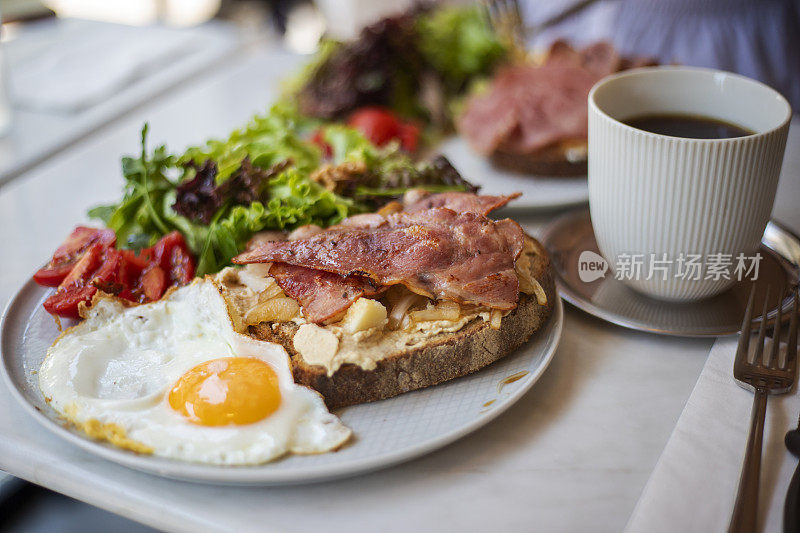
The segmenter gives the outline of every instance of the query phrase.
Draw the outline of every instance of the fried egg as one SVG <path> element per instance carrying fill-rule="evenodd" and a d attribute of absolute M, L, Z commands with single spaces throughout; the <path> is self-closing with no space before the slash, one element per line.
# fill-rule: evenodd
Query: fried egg
<path fill-rule="evenodd" d="M 327 410 L 319 393 L 293 383 L 288 354 L 282 346 L 252 338 L 236 332 L 225 301 L 212 281 L 198 280 L 152 303 L 130 307 L 113 298 L 97 299 L 81 323 L 63 333 L 50 348 L 38 374 L 42 394 L 59 414 L 90 436 L 130 450 L 181 460 L 222 465 L 261 464 L 288 453 L 304 454 L 321 453 L 336 449 L 349 439 L 351 431 Z"/>

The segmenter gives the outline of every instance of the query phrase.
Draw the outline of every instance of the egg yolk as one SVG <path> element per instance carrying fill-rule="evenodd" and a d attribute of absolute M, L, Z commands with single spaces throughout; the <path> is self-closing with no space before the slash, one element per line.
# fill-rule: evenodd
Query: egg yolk
<path fill-rule="evenodd" d="M 245 357 L 230 357 L 208 361 L 194 367 L 188 371 L 178 380 L 169 393 L 168 400 L 171 407 L 194 423 L 205 426 L 243 425 L 253 423 L 266 418 L 277 410 L 281 403 L 281 397 L 277 375 L 271 366 L 260 359 Z"/>

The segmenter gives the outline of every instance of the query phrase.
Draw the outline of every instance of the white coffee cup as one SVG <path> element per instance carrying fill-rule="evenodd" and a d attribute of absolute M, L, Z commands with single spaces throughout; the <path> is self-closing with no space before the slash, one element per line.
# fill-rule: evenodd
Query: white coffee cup
<path fill-rule="evenodd" d="M 772 210 L 792 111 L 785 98 L 764 84 L 736 74 L 701 68 L 667 66 L 629 70 L 598 81 L 589 94 L 588 176 L 591 218 L 600 251 L 615 270 L 615 275 L 636 290 L 661 300 L 686 301 L 708 297 L 723 291 L 743 273 L 737 270 L 745 260 L 751 277 L 758 247 Z M 679 138 L 647 132 L 627 125 L 622 121 L 653 114 L 693 115 L 722 120 L 756 133 L 742 137 L 718 139 Z M 702 266 L 699 278 L 694 271 L 687 277 L 687 260 Z M 727 258 L 730 262 L 727 279 L 718 274 Z"/>

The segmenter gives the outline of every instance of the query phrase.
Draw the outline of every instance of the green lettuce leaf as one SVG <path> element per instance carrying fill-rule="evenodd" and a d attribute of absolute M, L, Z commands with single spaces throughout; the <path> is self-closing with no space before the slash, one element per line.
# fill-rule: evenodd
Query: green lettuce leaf
<path fill-rule="evenodd" d="M 266 205 L 260 202 L 254 202 L 247 206 L 238 205 L 231 208 L 222 216 L 205 228 L 204 243 L 198 253 L 198 275 L 216 272 L 228 264 L 233 256 L 243 251 L 246 244 L 253 234 L 266 229 L 287 229 L 311 223 L 326 226 L 337 223 L 349 214 L 353 206 L 352 201 L 341 198 L 305 178 L 297 169 L 288 169 L 269 182 L 270 198 Z"/>
<path fill-rule="evenodd" d="M 420 16 L 417 21 L 418 47 L 429 64 L 439 73 L 446 88 L 453 94 L 462 90 L 467 82 L 473 77 L 488 74 L 497 63 L 506 56 L 508 51 L 487 23 L 479 5 L 466 7 L 458 6 L 442 7 Z"/>
<path fill-rule="evenodd" d="M 208 158 L 217 162 L 218 172 L 216 179 L 218 183 L 225 181 L 238 169 L 244 157 L 249 156 L 253 165 L 268 168 L 281 161 L 290 159 L 295 167 L 308 173 L 319 165 L 321 158 L 321 150 L 313 144 L 305 141 L 305 138 L 316 125 L 316 121 L 300 116 L 293 107 L 285 105 L 275 105 L 265 115 L 257 115 L 243 128 L 234 130 L 226 140 L 210 140 L 203 146 L 190 147 L 179 160 L 180 165 L 191 161 L 200 167 Z"/>

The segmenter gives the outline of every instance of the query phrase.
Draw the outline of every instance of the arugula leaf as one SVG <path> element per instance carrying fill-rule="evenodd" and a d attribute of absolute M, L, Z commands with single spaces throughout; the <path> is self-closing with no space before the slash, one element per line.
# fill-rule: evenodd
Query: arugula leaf
<path fill-rule="evenodd" d="M 91 218 L 99 220 L 107 227 L 110 219 L 117 207 L 114 203 L 109 205 L 100 205 L 90 209 L 87 211 L 87 215 Z"/>
<path fill-rule="evenodd" d="M 124 197 L 119 204 L 94 207 L 89 212 L 89 217 L 101 219 L 104 224 L 116 232 L 119 245 L 124 247 L 139 248 L 152 245 L 162 236 L 171 231 L 170 225 L 163 216 L 159 206 L 163 196 L 174 189 L 175 185 L 167 176 L 169 169 L 174 168 L 175 157 L 167 153 L 165 146 L 156 147 L 150 158 L 147 157 L 146 140 L 149 124 L 144 124 L 141 134 L 142 152 L 139 158 L 125 157 L 122 161 L 122 170 L 125 181 Z"/>

